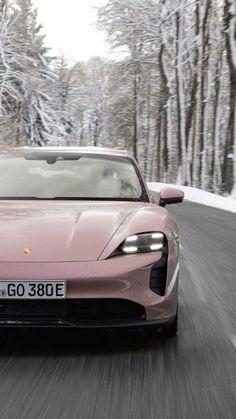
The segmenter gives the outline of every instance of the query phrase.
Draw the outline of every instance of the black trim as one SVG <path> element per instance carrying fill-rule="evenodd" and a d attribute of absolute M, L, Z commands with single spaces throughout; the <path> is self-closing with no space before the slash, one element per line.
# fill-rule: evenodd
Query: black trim
<path fill-rule="evenodd" d="M 44 301 L 45 307 L 39 307 L 42 302 L 37 300 L 32 301 L 26 300 L 4 300 L 0 299 L 0 305 L 2 308 L 0 315 L 0 328 L 67 328 L 90 329 L 117 329 L 121 328 L 132 329 L 153 327 L 162 330 L 172 324 L 176 316 L 171 316 L 167 318 L 162 318 L 155 320 L 146 320 L 146 316 L 144 307 L 132 301 L 119 299 L 70 299 L 62 301 L 51 301 L 50 313 L 47 314 L 44 309 L 48 303 L 50 305 L 50 300 Z M 95 304 L 96 310 L 108 305 L 108 311 L 115 306 L 115 310 L 121 310 L 121 312 L 116 311 L 112 318 L 104 318 L 103 314 L 98 318 L 89 312 L 91 307 L 85 310 L 80 317 L 71 309 L 67 311 L 67 306 L 82 302 L 85 306 L 90 303 Z M 13 305 L 13 310 L 7 310 L 3 308 L 8 304 Z M 23 306 L 29 304 L 29 307 L 23 310 Z M 87 310 L 91 315 L 87 319 Z M 40 304 L 37 308 L 36 305 L 37 302 Z M 32 310 L 38 312 L 33 314 Z M 96 306 L 97 302 L 99 307 Z"/>
<path fill-rule="evenodd" d="M 15 319 L 6 319 L 4 320 L 0 319 L 0 328 L 66 328 L 89 329 L 123 329 L 150 328 L 154 326 L 162 330 L 171 325 L 174 321 L 176 316 L 172 316 L 168 319 L 148 320 L 137 320 L 129 321 L 131 320 L 107 321 L 94 322 L 77 321 L 73 319 L 69 321 L 61 319 L 45 319 L 41 320 L 33 319 L 25 319 L 19 320 Z"/>
<path fill-rule="evenodd" d="M 171 198 L 160 198 L 159 206 L 164 207 L 167 205 L 182 203 L 184 198 L 182 197 L 173 198 L 175 197 Z"/>
<path fill-rule="evenodd" d="M 15 321 L 22 321 L 35 320 L 44 322 L 44 320 L 51 321 L 62 321 L 75 323 L 109 321 L 107 322 L 126 321 L 133 321 L 143 319 L 145 319 L 145 311 L 143 306 L 137 303 L 125 299 L 99 298 L 85 299 L 45 300 L 28 300 L 0 299 L 0 321 L 8 320 Z"/>
<path fill-rule="evenodd" d="M 151 290 L 158 295 L 163 296 L 165 295 L 166 289 L 167 272 L 168 264 L 168 245 L 166 244 L 163 248 L 162 255 L 161 259 L 158 262 L 153 265 L 151 270 L 150 277 L 150 285 L 149 285 Z"/>

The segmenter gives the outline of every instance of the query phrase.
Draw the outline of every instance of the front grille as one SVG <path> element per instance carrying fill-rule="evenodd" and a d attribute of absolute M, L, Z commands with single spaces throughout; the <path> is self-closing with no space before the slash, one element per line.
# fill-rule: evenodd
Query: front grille
<path fill-rule="evenodd" d="M 0 319 L 8 318 L 21 319 L 25 319 L 29 318 L 36 319 L 41 319 L 45 318 L 69 320 L 74 319 L 83 321 L 86 320 L 92 321 L 103 320 L 136 320 L 145 318 L 145 311 L 142 306 L 131 301 L 119 299 L 69 299 L 62 301 L 57 301 L 53 300 L 41 301 L 36 300 L 32 301 L 26 300 L 19 301 L 15 300 L 6 300 L 0 303 Z"/>

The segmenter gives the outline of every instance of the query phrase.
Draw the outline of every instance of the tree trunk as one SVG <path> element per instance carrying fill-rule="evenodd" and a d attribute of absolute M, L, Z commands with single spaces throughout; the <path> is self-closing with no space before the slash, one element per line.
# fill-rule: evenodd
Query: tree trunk
<path fill-rule="evenodd" d="M 138 135 L 138 92 L 137 90 L 138 88 L 137 73 L 136 70 L 134 74 L 133 91 L 133 103 L 134 107 L 133 114 L 133 154 L 136 160 L 137 160 L 137 155 Z"/>
<path fill-rule="evenodd" d="M 178 131 L 178 165 L 181 169 L 181 183 L 186 185 L 187 175 L 186 147 L 186 129 L 185 125 L 186 121 L 185 108 L 185 99 L 183 67 L 182 63 L 183 61 L 183 29 L 184 9 L 185 1 L 183 0 L 181 2 L 180 9 L 176 13 L 176 79 L 177 101 L 177 109 Z"/>
<path fill-rule="evenodd" d="M 234 192 L 236 196 L 236 6 L 234 0 L 225 0 L 224 11 L 224 29 L 226 41 L 227 57 L 230 73 L 230 112 L 228 129 L 224 157 L 222 172 L 222 189 L 228 193 L 231 193 L 234 187 Z"/>
<path fill-rule="evenodd" d="M 194 155 L 193 170 L 193 186 L 197 187 L 201 187 L 202 169 L 203 156 L 204 148 L 204 137 L 203 133 L 204 121 L 204 113 L 205 109 L 204 96 L 205 71 L 206 61 L 206 47 L 208 42 L 207 31 L 208 31 L 207 24 L 209 12 L 211 5 L 211 0 L 198 0 L 198 9 L 200 26 L 199 35 L 198 67 L 197 84 L 197 94 L 196 117 L 196 122 L 195 145 Z"/>
<path fill-rule="evenodd" d="M 146 119 L 147 117 L 146 134 L 146 139 L 144 149 L 145 150 L 144 155 L 144 174 L 146 179 L 150 181 L 150 173 L 151 173 L 148 156 L 149 154 L 150 142 L 151 122 L 151 87 L 152 75 L 151 68 L 148 73 L 148 79 L 147 98 L 147 114 Z"/>
<path fill-rule="evenodd" d="M 220 106 L 222 93 L 223 63 L 223 52 L 222 50 L 219 64 L 216 71 L 215 94 L 214 106 L 213 111 L 213 139 L 212 154 L 213 152 L 211 166 L 209 172 L 210 184 L 211 182 L 213 192 L 218 193 L 220 192 L 221 180 L 221 175 L 220 152 L 220 115 L 221 111 Z"/>
<path fill-rule="evenodd" d="M 158 112 L 158 130 L 159 134 L 158 139 L 158 150 L 159 156 L 158 154 L 159 166 L 159 175 L 161 175 L 161 156 L 162 158 L 163 166 L 165 174 L 168 173 L 169 160 L 168 139 L 167 119 L 168 119 L 167 111 L 168 101 L 170 94 L 169 92 L 168 81 L 165 68 L 164 59 L 164 55 L 165 47 L 163 43 L 160 48 L 159 59 L 159 63 L 161 78 L 161 82 L 162 90 L 160 95 L 161 97 L 161 101 Z M 162 156 L 160 155 L 162 151 Z"/>
<path fill-rule="evenodd" d="M 190 91 L 190 101 L 188 109 L 186 112 L 186 122 L 185 129 L 186 145 L 188 156 L 189 156 L 191 152 L 191 162 L 188 166 L 188 185 L 192 186 L 193 178 L 193 165 L 194 159 L 195 139 L 195 118 L 194 118 L 196 110 L 196 95 L 198 84 L 198 75 L 196 70 L 198 65 L 199 57 L 199 49 L 196 45 L 194 52 L 193 64 L 192 75 L 192 85 Z M 195 11 L 195 21 L 196 19 L 195 28 L 195 36 L 196 40 L 199 36 L 200 30 L 199 3 L 197 1 Z"/>
<path fill-rule="evenodd" d="M 7 4 L 7 0 L 0 0 L 0 13 L 1 15 L 4 11 L 4 9 Z"/>

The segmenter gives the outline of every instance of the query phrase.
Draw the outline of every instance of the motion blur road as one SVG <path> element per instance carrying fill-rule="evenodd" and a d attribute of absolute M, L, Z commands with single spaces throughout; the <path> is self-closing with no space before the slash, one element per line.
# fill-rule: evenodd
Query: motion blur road
<path fill-rule="evenodd" d="M 156 340 L 147 340 L 143 334 L 119 333 L 112 334 L 67 332 L 1 332 L 0 355 L 0 419 L 72 418 L 87 419 L 144 419 L 177 418 L 184 419 L 201 418 L 236 419 L 236 220 L 236 215 L 194 204 L 186 203 L 180 206 L 169 207 L 179 224 L 181 236 L 181 263 L 179 336 L 172 339 L 161 337 Z"/>

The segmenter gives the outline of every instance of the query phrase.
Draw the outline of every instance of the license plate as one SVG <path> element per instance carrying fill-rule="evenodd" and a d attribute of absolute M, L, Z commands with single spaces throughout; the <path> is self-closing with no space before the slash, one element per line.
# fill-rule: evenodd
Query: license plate
<path fill-rule="evenodd" d="M 0 299 L 64 299 L 66 296 L 66 289 L 65 282 L 50 282 L 28 281 L 17 282 L 9 281 L 0 281 Z"/>

